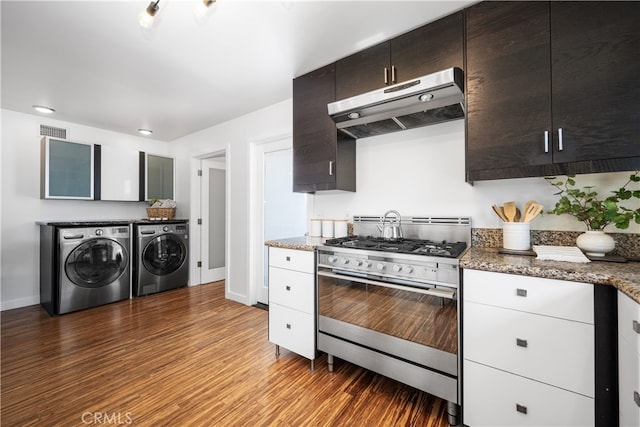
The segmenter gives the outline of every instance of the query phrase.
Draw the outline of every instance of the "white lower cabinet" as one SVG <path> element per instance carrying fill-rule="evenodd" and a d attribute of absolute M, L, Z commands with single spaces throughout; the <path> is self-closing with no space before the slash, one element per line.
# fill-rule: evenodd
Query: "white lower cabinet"
<path fill-rule="evenodd" d="M 624 427 L 635 427 L 640 426 L 640 305 L 627 296 L 618 291 L 618 352 L 619 362 L 618 366 L 619 372 L 619 426 Z"/>
<path fill-rule="evenodd" d="M 464 424 L 471 426 L 537 426 L 589 426 L 594 424 L 594 402 L 591 398 L 488 366 L 465 360 L 464 365 Z"/>
<path fill-rule="evenodd" d="M 294 352 L 311 360 L 311 369 L 313 369 L 316 355 L 315 322 L 315 252 L 281 248 L 269 247 L 269 341 L 277 345 L 275 353 L 279 354 L 280 346 Z"/>
<path fill-rule="evenodd" d="M 463 283 L 462 323 L 463 351 L 463 422 L 469 426 L 591 426 L 595 424 L 595 356 L 593 306 L 593 285 L 587 284 L 465 269 Z"/>

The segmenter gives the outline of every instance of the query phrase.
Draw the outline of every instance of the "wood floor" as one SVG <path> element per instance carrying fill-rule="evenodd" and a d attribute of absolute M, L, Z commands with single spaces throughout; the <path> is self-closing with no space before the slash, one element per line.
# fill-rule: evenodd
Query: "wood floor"
<path fill-rule="evenodd" d="M 284 349 L 276 358 L 274 345 L 268 342 L 267 312 L 224 299 L 224 282 L 165 292 L 50 318 L 39 305 L 1 312 L 1 426 L 74 426 L 97 425 L 174 426 L 447 426 L 445 401 L 337 359 L 334 374 L 327 371 L 325 354 L 316 360 L 316 371 L 309 371 L 309 361 Z"/>

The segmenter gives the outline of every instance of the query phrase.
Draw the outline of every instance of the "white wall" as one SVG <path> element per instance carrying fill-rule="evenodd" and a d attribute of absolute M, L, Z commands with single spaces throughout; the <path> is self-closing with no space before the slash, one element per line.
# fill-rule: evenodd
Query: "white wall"
<path fill-rule="evenodd" d="M 68 129 L 67 139 L 75 141 L 122 147 L 133 150 L 168 155 L 168 144 L 143 138 L 121 134 L 31 115 L 2 110 L 1 151 L 1 209 L 0 298 L 2 310 L 39 303 L 39 228 L 35 221 L 48 220 L 84 220 L 137 219 L 146 217 L 146 204 L 141 202 L 78 201 L 66 200 L 40 200 L 40 143 L 39 128 L 40 124 Z M 182 213 L 180 205 L 177 215 Z"/>
<path fill-rule="evenodd" d="M 501 228 L 501 222 L 490 208 L 492 204 L 502 205 L 504 201 L 515 200 L 520 207 L 529 199 L 536 200 L 547 208 L 553 207 L 558 199 L 554 194 L 557 190 L 541 178 L 530 178 L 476 182 L 473 186 L 464 182 L 465 155 L 464 121 L 460 120 L 428 127 L 357 140 L 357 193 L 316 193 L 313 201 L 315 217 L 334 218 L 350 217 L 354 215 L 380 215 L 391 209 L 397 210 L 404 216 L 420 215 L 441 216 L 471 216 L 473 228 Z M 578 185 L 595 185 L 600 194 L 604 194 L 623 185 L 628 179 L 630 172 L 584 175 L 577 177 Z M 585 231 L 584 225 L 568 215 L 545 215 L 536 219 L 531 225 L 532 229 Z M 626 232 L 640 233 L 640 225 L 632 224 Z M 634 199 L 629 206 L 636 208 L 640 205 L 639 199 Z M 607 232 L 625 232 L 609 225 Z"/>
<path fill-rule="evenodd" d="M 228 188 L 228 225 L 227 276 L 225 297 L 246 304 L 250 304 L 250 235 L 251 231 L 250 202 L 250 148 L 251 144 L 291 134 L 292 125 L 292 103 L 290 99 L 271 106 L 171 142 L 171 151 L 178 160 L 181 172 L 177 173 L 178 203 L 182 206 L 190 206 L 194 209 L 199 186 L 196 175 L 190 172 L 183 173 L 196 159 L 221 150 L 226 150 Z M 192 260 L 195 263 L 200 252 L 199 239 L 192 239 L 190 247 Z M 191 212 L 191 223 L 195 224 L 198 212 Z M 192 236 L 198 232 L 193 224 L 190 232 Z M 191 271 L 192 278 L 195 274 L 193 267 Z"/>

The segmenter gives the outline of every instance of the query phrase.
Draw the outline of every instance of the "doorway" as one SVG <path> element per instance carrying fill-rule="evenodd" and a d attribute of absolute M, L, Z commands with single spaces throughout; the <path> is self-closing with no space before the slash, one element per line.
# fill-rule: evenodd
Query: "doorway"
<path fill-rule="evenodd" d="M 226 211 L 227 189 L 226 168 L 226 158 L 224 153 L 215 157 L 202 159 L 201 166 L 202 175 L 201 180 L 201 209 L 200 218 L 202 223 L 201 230 L 200 250 L 201 256 L 200 283 L 208 283 L 226 279 L 226 222 L 227 218 Z"/>
<path fill-rule="evenodd" d="M 264 241 L 304 236 L 306 232 L 308 200 L 307 195 L 293 192 L 293 181 L 292 158 L 293 154 L 291 137 L 288 137 L 261 144 L 256 144 L 254 154 L 254 181 L 256 192 L 255 204 L 256 208 L 256 232 L 257 240 L 255 244 L 256 263 L 255 270 L 252 275 L 255 281 L 255 290 L 256 302 L 268 305 L 268 248 L 264 245 Z"/>

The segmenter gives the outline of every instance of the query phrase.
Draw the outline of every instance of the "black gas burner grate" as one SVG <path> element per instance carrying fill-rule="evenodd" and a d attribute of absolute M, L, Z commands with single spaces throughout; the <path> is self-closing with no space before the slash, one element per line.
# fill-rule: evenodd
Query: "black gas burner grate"
<path fill-rule="evenodd" d="M 349 236 L 347 237 L 325 240 L 325 246 L 384 251 L 388 252 L 437 256 L 455 258 L 459 256 L 466 249 L 467 245 L 465 242 L 437 242 L 428 240 L 412 239 L 401 239 L 389 240 L 381 238 L 369 236 Z"/>

